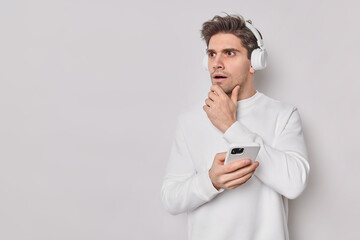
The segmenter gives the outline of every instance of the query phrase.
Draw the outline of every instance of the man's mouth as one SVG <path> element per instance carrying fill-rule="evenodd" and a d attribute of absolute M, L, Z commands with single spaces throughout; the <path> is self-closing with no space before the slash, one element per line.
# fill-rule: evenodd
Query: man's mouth
<path fill-rule="evenodd" d="M 213 76 L 213 80 L 216 82 L 220 82 L 224 81 L 227 77 L 225 75 L 219 74 L 214 74 Z"/>

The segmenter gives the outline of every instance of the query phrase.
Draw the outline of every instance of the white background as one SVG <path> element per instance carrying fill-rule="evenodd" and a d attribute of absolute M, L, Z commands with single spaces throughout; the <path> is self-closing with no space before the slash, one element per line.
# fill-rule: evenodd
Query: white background
<path fill-rule="evenodd" d="M 172 141 L 177 116 L 187 107 L 206 98 L 210 85 L 208 74 L 201 65 L 204 49 L 200 36 L 201 24 L 220 12 L 237 13 L 253 20 L 254 25 L 261 31 L 269 54 L 269 68 L 255 75 L 256 89 L 271 97 L 297 106 L 301 115 L 310 158 L 311 170 L 309 185 L 298 199 L 290 201 L 289 227 L 291 240 L 358 239 L 360 166 L 358 150 L 359 121 L 359 43 L 360 37 L 357 1 L 211 1 L 193 1 L 189 4 L 167 1 L 69 1 L 0 1 L 0 240 L 46 239 L 187 239 L 186 215 L 172 216 L 164 210 L 160 198 L 160 190 Z"/>

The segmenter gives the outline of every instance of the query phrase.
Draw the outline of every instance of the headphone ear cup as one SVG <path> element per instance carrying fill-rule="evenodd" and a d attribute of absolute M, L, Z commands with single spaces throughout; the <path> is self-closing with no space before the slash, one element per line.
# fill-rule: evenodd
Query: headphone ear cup
<path fill-rule="evenodd" d="M 256 70 L 261 70 L 265 68 L 266 68 L 267 64 L 267 53 L 265 49 L 257 48 L 252 51 L 251 58 L 251 64 L 255 71 Z"/>
<path fill-rule="evenodd" d="M 208 66 L 208 56 L 206 55 L 204 55 L 202 63 L 203 66 L 206 71 L 209 71 Z"/>

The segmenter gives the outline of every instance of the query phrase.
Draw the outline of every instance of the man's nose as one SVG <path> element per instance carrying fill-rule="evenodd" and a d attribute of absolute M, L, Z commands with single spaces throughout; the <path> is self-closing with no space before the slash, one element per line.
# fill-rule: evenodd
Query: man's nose
<path fill-rule="evenodd" d="M 213 64 L 213 70 L 219 69 L 223 69 L 224 67 L 223 61 L 221 57 L 221 55 L 220 57 L 219 55 L 215 57 Z"/>

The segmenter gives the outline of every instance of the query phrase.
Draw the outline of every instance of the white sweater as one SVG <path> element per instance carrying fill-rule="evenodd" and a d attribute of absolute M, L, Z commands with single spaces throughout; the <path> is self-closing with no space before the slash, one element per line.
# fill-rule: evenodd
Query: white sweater
<path fill-rule="evenodd" d="M 306 185 L 310 168 L 307 159 L 307 153 L 301 126 L 300 116 L 296 108 L 272 99 L 257 91 L 254 96 L 244 100 L 238 101 L 237 120 L 224 134 L 213 126 L 202 108 L 203 104 L 197 105 L 179 116 L 175 136 L 161 193 L 163 202 L 167 210 L 172 214 L 188 213 L 188 238 L 192 240 L 276 240 L 289 239 L 287 223 L 288 215 L 288 199 L 294 199 L 302 193 Z M 255 143 L 259 143 L 261 147 L 256 160 L 260 163 L 252 178 L 238 188 L 231 190 L 216 190 L 213 186 L 209 177 L 208 170 L 210 169 L 216 153 L 227 151 L 229 145 L 235 143 Z"/>

